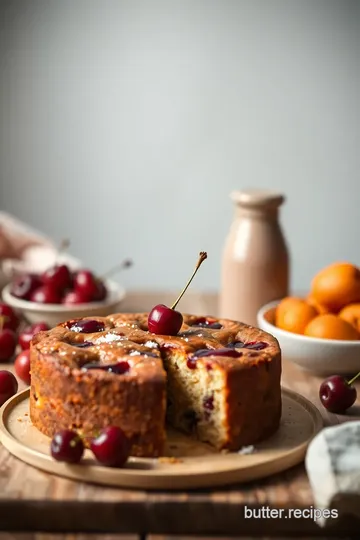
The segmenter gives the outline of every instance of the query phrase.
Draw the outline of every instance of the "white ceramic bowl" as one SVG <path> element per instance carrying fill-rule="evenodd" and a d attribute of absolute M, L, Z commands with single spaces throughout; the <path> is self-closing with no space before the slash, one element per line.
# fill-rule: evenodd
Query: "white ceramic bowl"
<path fill-rule="evenodd" d="M 73 306 L 66 306 L 59 304 L 40 304 L 19 299 L 10 294 L 10 283 L 2 290 L 2 297 L 5 302 L 17 311 L 23 314 L 26 320 L 31 324 L 43 321 L 52 327 L 62 322 L 76 318 L 91 316 L 105 316 L 118 311 L 121 302 L 125 296 L 125 290 L 114 282 L 107 281 L 106 285 L 108 289 L 108 297 L 105 301 L 95 302 Z"/>
<path fill-rule="evenodd" d="M 292 362 L 304 369 L 320 375 L 328 375 L 341 374 L 345 375 L 354 374 L 360 371 L 360 341 L 336 340 L 315 338 L 296 334 L 280 329 L 275 326 L 275 311 L 279 301 L 275 301 L 264 306 L 258 311 L 257 321 L 259 328 L 273 335 L 279 342 L 282 352 L 283 358 Z"/>

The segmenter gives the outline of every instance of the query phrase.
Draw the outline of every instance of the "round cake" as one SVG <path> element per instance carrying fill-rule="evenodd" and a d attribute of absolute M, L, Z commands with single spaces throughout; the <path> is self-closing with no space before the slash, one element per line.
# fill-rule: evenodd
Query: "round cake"
<path fill-rule="evenodd" d="M 51 330 L 37 334 L 31 344 L 31 370 L 30 415 L 33 424 L 42 432 L 51 437 L 58 431 L 64 429 L 74 429 L 86 440 L 96 436 L 103 427 L 113 425 L 121 427 L 131 440 L 133 456 L 156 457 L 163 455 L 167 424 L 217 448 L 234 451 L 245 445 L 252 445 L 272 435 L 279 426 L 281 414 L 281 352 L 277 340 L 272 336 L 256 328 L 230 320 L 184 315 L 182 328 L 176 336 L 157 335 L 149 332 L 147 324 L 148 313 L 136 314 L 117 314 L 106 317 L 76 319 L 61 324 Z"/>

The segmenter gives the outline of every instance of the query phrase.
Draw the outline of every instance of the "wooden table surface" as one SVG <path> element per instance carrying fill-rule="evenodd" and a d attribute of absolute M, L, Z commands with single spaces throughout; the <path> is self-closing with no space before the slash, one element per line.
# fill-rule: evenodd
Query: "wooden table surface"
<path fill-rule="evenodd" d="M 44 531 L 62 533 L 90 532 L 146 535 L 147 534 L 172 535 L 271 536 L 292 535 L 307 536 L 329 536 L 331 531 L 324 532 L 312 519 L 247 519 L 244 514 L 244 507 L 309 508 L 314 502 L 303 463 L 288 471 L 260 481 L 213 490 L 200 490 L 189 492 L 157 492 L 135 491 L 93 486 L 53 476 L 30 467 L 12 456 L 0 445 L 0 531 Z M 318 389 L 322 378 L 306 373 L 284 359 L 283 366 L 282 385 L 302 394 L 314 403 L 322 414 L 326 426 L 360 418 L 360 401 L 355 405 L 347 416 L 339 416 L 328 413 L 321 405 L 318 398 Z M 336 522 L 332 533 L 343 537 L 353 531 L 354 523 L 347 518 L 346 522 Z M 9 365 L 0 365 L 0 369 L 9 369 Z"/>

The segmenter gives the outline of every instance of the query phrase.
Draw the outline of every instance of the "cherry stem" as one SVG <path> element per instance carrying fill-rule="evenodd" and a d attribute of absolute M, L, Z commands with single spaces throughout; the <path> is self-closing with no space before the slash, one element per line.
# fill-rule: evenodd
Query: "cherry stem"
<path fill-rule="evenodd" d="M 70 245 L 70 240 L 68 239 L 63 239 L 60 244 L 60 245 L 58 249 L 58 255 L 59 255 L 68 249 Z"/>
<path fill-rule="evenodd" d="M 200 252 L 198 261 L 192 275 L 188 281 L 184 288 L 176 300 L 171 307 L 171 309 L 175 309 L 175 308 L 186 291 L 193 279 L 198 270 L 202 263 L 207 257 L 207 253 L 205 252 Z"/>
<path fill-rule="evenodd" d="M 56 265 L 59 261 L 59 259 L 60 255 L 68 249 L 70 245 L 70 240 L 68 239 L 63 239 L 60 244 L 58 249 L 56 253 L 55 259 L 55 263 Z"/>
<path fill-rule="evenodd" d="M 132 260 L 128 259 L 127 259 L 123 261 L 118 265 L 117 265 L 105 273 L 104 273 L 100 279 L 102 279 L 102 280 L 114 274 L 115 273 L 127 268 L 131 267 L 133 264 Z"/>
<path fill-rule="evenodd" d="M 358 373 L 349 381 L 347 381 L 347 383 L 349 386 L 353 384 L 353 381 L 354 383 L 356 379 L 360 376 L 360 372 Z"/>

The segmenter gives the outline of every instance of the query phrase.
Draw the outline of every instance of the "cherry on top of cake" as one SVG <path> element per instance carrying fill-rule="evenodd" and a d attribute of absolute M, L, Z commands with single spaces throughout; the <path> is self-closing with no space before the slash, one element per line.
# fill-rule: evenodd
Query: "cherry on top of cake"
<path fill-rule="evenodd" d="M 174 311 L 177 305 L 186 291 L 195 276 L 203 261 L 207 259 L 207 252 L 200 252 L 198 260 L 194 270 L 190 278 L 176 300 L 170 308 L 162 304 L 156 305 L 150 312 L 148 318 L 148 327 L 149 331 L 155 334 L 173 336 L 177 335 L 181 328 L 183 323 L 183 315 L 178 311 Z"/>

